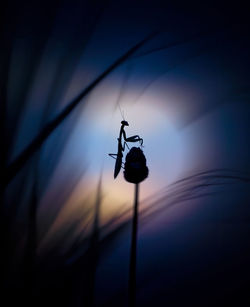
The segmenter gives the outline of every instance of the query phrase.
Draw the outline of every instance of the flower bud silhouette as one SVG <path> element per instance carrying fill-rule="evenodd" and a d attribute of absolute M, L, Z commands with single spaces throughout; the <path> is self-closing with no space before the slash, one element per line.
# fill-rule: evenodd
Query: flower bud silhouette
<path fill-rule="evenodd" d="M 128 154 L 127 153 L 125 165 L 124 176 L 126 180 L 127 181 L 135 184 L 139 183 L 148 177 L 148 168 L 146 165 L 146 159 L 144 155 L 142 150 L 138 147 L 132 147 Z"/>

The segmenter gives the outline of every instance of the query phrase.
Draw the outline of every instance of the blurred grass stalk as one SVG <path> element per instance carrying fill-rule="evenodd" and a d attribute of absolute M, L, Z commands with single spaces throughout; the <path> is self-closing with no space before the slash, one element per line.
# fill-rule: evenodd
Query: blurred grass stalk
<path fill-rule="evenodd" d="M 58 128 L 64 121 L 88 94 L 102 81 L 113 72 L 116 68 L 120 66 L 124 63 L 137 51 L 145 44 L 156 36 L 158 32 L 153 32 L 142 40 L 138 42 L 133 46 L 127 50 L 124 54 L 117 59 L 102 73 L 92 82 L 74 99 L 52 120 L 44 126 L 44 127 L 33 140 L 19 155 L 12 163 L 8 165 L 6 170 L 4 173 L 4 185 L 7 186 L 21 169 L 34 154 L 34 153 L 38 151 L 43 144 L 56 128 Z"/>

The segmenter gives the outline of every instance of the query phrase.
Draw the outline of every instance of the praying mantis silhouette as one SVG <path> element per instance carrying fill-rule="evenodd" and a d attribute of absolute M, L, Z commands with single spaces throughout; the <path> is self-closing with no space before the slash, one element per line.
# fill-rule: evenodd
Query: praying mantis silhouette
<path fill-rule="evenodd" d="M 138 136 L 140 135 L 135 135 L 130 137 L 126 137 L 126 134 L 124 128 L 125 126 L 129 126 L 128 122 L 124 120 L 122 122 L 121 120 L 121 125 L 119 137 L 117 140 L 118 140 L 118 149 L 117 154 L 110 154 L 108 155 L 115 159 L 116 159 L 115 167 L 114 172 L 114 178 L 116 178 L 119 173 L 123 163 L 122 161 L 123 155 L 124 150 L 126 145 L 129 150 L 127 143 L 128 142 L 140 142 L 141 147 L 143 144 L 143 139 Z M 122 139 L 124 140 L 124 144 L 122 144 Z"/>

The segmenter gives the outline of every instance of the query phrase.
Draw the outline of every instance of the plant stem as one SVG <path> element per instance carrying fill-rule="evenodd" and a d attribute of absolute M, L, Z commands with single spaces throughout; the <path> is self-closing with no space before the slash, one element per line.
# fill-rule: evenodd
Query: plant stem
<path fill-rule="evenodd" d="M 138 182 L 135 186 L 134 206 L 134 210 L 132 228 L 131 248 L 130 253 L 130 261 L 129 282 L 129 305 L 130 307 L 134 307 L 136 304 L 136 259 L 137 249 L 136 251 L 137 243 L 137 238 L 138 218 L 138 200 L 139 190 L 139 186 Z"/>

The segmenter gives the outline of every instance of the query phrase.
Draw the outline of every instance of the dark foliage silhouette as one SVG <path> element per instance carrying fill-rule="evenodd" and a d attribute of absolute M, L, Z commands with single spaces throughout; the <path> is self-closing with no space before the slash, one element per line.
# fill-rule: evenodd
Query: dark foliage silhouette
<path fill-rule="evenodd" d="M 148 168 L 146 164 L 146 159 L 141 149 L 136 147 L 132 147 L 126 157 L 126 160 L 124 169 L 124 176 L 127 181 L 132 183 L 137 184 L 141 182 L 147 178 L 148 174 Z"/>

